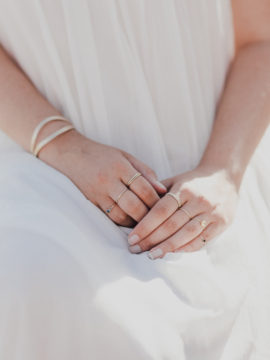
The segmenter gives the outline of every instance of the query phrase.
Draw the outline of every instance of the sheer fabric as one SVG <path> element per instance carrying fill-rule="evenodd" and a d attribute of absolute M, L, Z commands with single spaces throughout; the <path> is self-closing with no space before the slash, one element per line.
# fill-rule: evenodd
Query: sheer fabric
<path fill-rule="evenodd" d="M 127 248 L 127 235 L 130 229 L 116 225 L 83 195 L 70 179 L 24 150 L 4 133 L 0 132 L 0 347 L 0 358 L 5 360 L 98 359 L 238 360 L 270 358 L 269 339 L 270 296 L 269 289 L 269 236 L 270 192 L 268 186 L 270 167 L 267 155 L 269 134 L 265 135 L 248 168 L 242 185 L 239 205 L 235 220 L 231 227 L 196 253 L 168 253 L 164 258 L 151 261 L 146 252 L 132 255 Z M 154 169 L 160 180 L 191 169 L 197 165 L 209 138 L 217 104 L 234 51 L 231 6 L 227 0 L 77 0 L 38 0 L 0 0 L 0 42 L 45 97 L 63 113 L 83 134 L 97 141 L 118 147 L 131 153 Z"/>

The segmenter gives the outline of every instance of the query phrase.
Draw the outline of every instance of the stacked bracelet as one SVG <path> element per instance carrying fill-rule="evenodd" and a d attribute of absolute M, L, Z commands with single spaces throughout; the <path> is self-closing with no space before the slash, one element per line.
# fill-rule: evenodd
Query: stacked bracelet
<path fill-rule="evenodd" d="M 65 126 L 55 131 L 55 132 L 48 136 L 37 144 L 35 148 L 35 146 L 36 140 L 41 129 L 44 125 L 51 121 L 56 120 L 61 120 L 68 121 L 65 117 L 58 115 L 53 115 L 42 120 L 36 127 L 33 132 L 31 140 L 30 148 L 32 153 L 37 157 L 40 150 L 47 144 L 55 138 L 61 134 L 62 134 L 72 129 L 74 129 L 74 127 L 72 124 L 68 125 Z"/>

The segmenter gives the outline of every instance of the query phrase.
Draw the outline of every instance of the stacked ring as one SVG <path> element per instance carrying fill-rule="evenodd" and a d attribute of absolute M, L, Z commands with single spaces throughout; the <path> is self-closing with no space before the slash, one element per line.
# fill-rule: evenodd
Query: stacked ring
<path fill-rule="evenodd" d="M 135 173 L 135 175 L 133 175 L 129 181 L 128 181 L 126 185 L 128 186 L 131 185 L 132 182 L 138 177 L 142 175 L 140 172 L 136 172 L 138 173 Z"/>
<path fill-rule="evenodd" d="M 171 196 L 177 201 L 178 207 L 179 209 L 182 205 L 182 203 L 180 198 L 179 191 L 177 194 L 171 193 L 173 192 L 169 192 L 165 195 L 169 195 Z"/>
<path fill-rule="evenodd" d="M 117 197 L 115 201 L 110 207 L 106 209 L 106 213 L 110 213 L 115 205 L 116 204 L 117 204 L 122 195 L 129 189 L 127 187 L 123 189 Z M 128 186 L 138 177 L 142 175 L 140 172 L 138 172 L 134 174 L 127 183 L 126 185 Z"/>

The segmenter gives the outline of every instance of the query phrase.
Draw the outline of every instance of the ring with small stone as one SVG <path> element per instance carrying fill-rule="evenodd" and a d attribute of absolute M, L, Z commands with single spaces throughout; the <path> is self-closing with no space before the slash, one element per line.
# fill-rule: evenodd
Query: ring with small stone
<path fill-rule="evenodd" d="M 106 213 L 110 213 L 115 205 L 117 203 L 113 203 L 110 207 L 106 209 Z"/>
<path fill-rule="evenodd" d="M 206 240 L 206 238 L 205 240 L 202 236 L 201 239 L 201 240 L 205 246 Z"/>
<path fill-rule="evenodd" d="M 194 219 L 199 222 L 202 228 L 205 228 L 207 225 L 207 221 L 206 220 Z"/>

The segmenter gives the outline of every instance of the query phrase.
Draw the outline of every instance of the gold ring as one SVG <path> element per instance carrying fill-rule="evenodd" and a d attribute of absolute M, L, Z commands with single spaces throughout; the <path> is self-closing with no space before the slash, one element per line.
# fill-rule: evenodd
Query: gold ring
<path fill-rule="evenodd" d="M 140 172 L 136 172 L 138 173 L 135 173 L 135 175 L 133 175 L 129 181 L 128 181 L 126 185 L 128 186 L 138 177 L 142 175 Z"/>
<path fill-rule="evenodd" d="M 115 199 L 115 203 L 119 203 L 118 202 L 120 198 L 128 189 L 129 188 L 125 187 L 118 196 L 116 200 Z"/>
<path fill-rule="evenodd" d="M 190 218 L 188 219 L 192 219 L 192 217 L 188 210 L 184 208 L 179 209 L 185 212 L 185 214 Z"/>
<path fill-rule="evenodd" d="M 115 205 L 117 203 L 113 203 L 110 207 L 106 209 L 106 213 L 110 213 Z"/>
<path fill-rule="evenodd" d="M 207 221 L 206 220 L 202 220 L 195 218 L 195 220 L 199 222 L 202 228 L 205 228 L 207 225 Z"/>
<path fill-rule="evenodd" d="M 179 209 L 182 205 L 180 198 L 179 191 L 177 194 L 171 193 L 173 192 L 169 192 L 165 195 L 170 195 L 177 201 L 178 207 Z"/>

